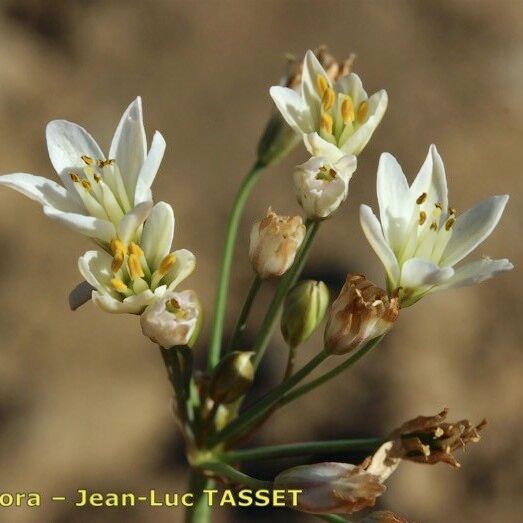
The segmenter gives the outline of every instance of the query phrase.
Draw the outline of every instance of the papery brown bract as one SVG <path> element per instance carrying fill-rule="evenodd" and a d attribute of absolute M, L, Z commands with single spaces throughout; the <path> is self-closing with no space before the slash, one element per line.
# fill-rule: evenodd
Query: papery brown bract
<path fill-rule="evenodd" d="M 349 274 L 343 287 L 338 297 L 334 302 L 331 307 L 325 332 L 325 349 L 332 354 L 345 354 L 357 349 L 367 342 L 386 333 L 391 329 L 399 314 L 399 299 L 395 296 L 389 297 L 385 291 L 375 285 L 360 274 Z"/>

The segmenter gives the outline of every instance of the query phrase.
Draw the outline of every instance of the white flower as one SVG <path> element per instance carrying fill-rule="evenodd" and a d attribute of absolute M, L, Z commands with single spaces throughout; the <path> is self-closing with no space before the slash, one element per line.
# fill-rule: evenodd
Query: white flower
<path fill-rule="evenodd" d="M 360 216 L 362 228 L 369 242 L 385 266 L 389 288 L 391 292 L 399 289 L 402 306 L 411 305 L 427 293 L 438 290 L 475 284 L 488 279 L 500 272 L 512 269 L 513 265 L 506 259 L 492 260 L 488 258 L 466 264 L 454 269 L 455 265 L 464 258 L 489 236 L 498 223 L 508 200 L 508 195 L 493 196 L 483 201 L 460 216 L 456 216 L 456 210 L 448 206 L 446 177 L 443 162 L 435 146 L 431 146 L 427 157 L 410 188 L 400 166 L 392 155 L 385 153 L 381 156 L 378 169 L 377 188 L 381 225 L 369 206 L 361 205 Z"/>
<path fill-rule="evenodd" d="M 111 241 L 112 257 L 108 252 L 95 250 L 86 252 L 79 260 L 79 270 L 87 282 L 96 289 L 92 293 L 92 299 L 102 310 L 115 313 L 129 313 L 140 314 L 144 308 L 156 299 L 164 296 L 166 292 L 174 290 L 179 283 L 191 274 L 195 266 L 195 256 L 189 251 L 184 249 L 170 252 L 174 231 L 175 220 L 171 206 L 163 202 L 159 202 L 153 208 L 144 225 L 140 242 L 116 240 Z"/>
<path fill-rule="evenodd" d="M 355 155 L 344 155 L 334 162 L 322 157 L 313 157 L 303 164 L 297 167 L 294 174 L 294 186 L 298 201 L 309 218 L 316 220 L 326 218 L 332 214 L 348 196 L 349 182 L 356 168 L 357 163 Z"/>
<path fill-rule="evenodd" d="M 155 132 L 149 153 L 143 123 L 141 98 L 132 102 L 124 113 L 115 132 L 107 158 L 91 135 L 79 125 L 63 120 L 50 121 L 46 131 L 47 143 L 50 159 L 63 185 L 42 177 L 23 173 L 0 176 L 0 184 L 14 189 L 42 204 L 44 212 L 47 216 L 61 222 L 74 230 L 93 238 L 107 248 L 112 239 L 117 237 L 124 241 L 130 236 L 137 240 L 136 235 L 152 206 L 150 189 L 159 168 L 165 149 L 165 141 L 159 132 Z"/>
<path fill-rule="evenodd" d="M 254 225 L 251 230 L 249 253 L 249 257 L 254 270 L 262 278 L 266 278 L 283 275 L 290 267 L 294 261 L 297 252 L 305 236 L 306 228 L 300 216 L 281 216 L 275 213 L 269 208 L 265 217 Z"/>
<path fill-rule="evenodd" d="M 387 107 L 388 99 L 386 91 L 382 90 L 369 97 L 363 88 L 360 78 L 352 72 L 333 83 L 313 52 L 309 50 L 305 55 L 300 94 L 289 88 L 280 86 L 271 86 L 270 93 L 282 115 L 295 132 L 303 136 L 305 145 L 312 155 L 323 156 L 336 160 L 340 150 L 342 154 L 359 154 L 368 142 L 381 120 Z"/>
<path fill-rule="evenodd" d="M 148 337 L 154 342 L 165 348 L 184 345 L 190 345 L 198 331 L 201 314 L 201 307 L 195 291 L 190 290 L 179 292 L 167 292 L 163 297 L 152 302 L 139 317 L 143 334 Z"/>

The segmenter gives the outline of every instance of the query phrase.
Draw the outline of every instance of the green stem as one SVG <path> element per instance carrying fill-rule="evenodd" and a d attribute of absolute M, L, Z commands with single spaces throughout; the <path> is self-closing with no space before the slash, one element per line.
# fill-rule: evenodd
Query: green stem
<path fill-rule="evenodd" d="M 191 473 L 188 491 L 194 495 L 194 501 L 193 506 L 187 508 L 185 519 L 185 523 L 206 523 L 210 522 L 211 516 L 211 508 L 207 502 L 207 498 L 204 494 L 204 490 L 213 488 L 215 483 L 194 469 Z"/>
<path fill-rule="evenodd" d="M 308 223 L 307 232 L 300 250 L 298 253 L 295 261 L 289 270 L 281 278 L 264 320 L 260 328 L 256 342 L 253 349 L 256 354 L 254 360 L 255 367 L 259 364 L 269 343 L 276 320 L 282 304 L 289 289 L 297 280 L 302 271 L 315 236 L 318 230 L 320 223 L 319 221 L 313 221 Z"/>
<path fill-rule="evenodd" d="M 261 447 L 253 449 L 229 451 L 219 455 L 220 460 L 230 464 L 234 464 L 252 461 L 310 455 L 322 453 L 332 453 L 354 451 L 375 451 L 385 440 L 378 438 L 367 438 L 365 439 L 351 439 L 327 441 L 318 441 L 278 445 Z"/>
<path fill-rule="evenodd" d="M 220 356 L 225 317 L 225 313 L 232 261 L 233 259 L 234 248 L 241 216 L 248 197 L 258 179 L 260 171 L 266 166 L 257 161 L 245 178 L 236 195 L 230 214 L 227 229 L 225 243 L 222 258 L 215 304 L 214 313 L 214 318 L 211 335 L 208 357 L 208 367 L 210 371 L 218 363 Z"/>
<path fill-rule="evenodd" d="M 174 347 L 167 349 L 159 347 L 168 373 L 169 379 L 173 387 L 177 404 L 178 413 L 184 423 L 189 421 L 189 412 L 187 406 L 187 401 L 184 384 L 181 372 L 178 356 L 178 349 Z"/>
<path fill-rule="evenodd" d="M 335 368 L 316 379 L 283 395 L 278 405 L 280 407 L 289 403 L 295 399 L 307 393 L 333 378 L 351 366 L 364 356 L 367 353 L 381 342 L 384 337 L 384 335 L 370 341 L 365 345 L 361 349 Z"/>
<path fill-rule="evenodd" d="M 223 429 L 209 438 L 208 446 L 211 448 L 226 440 L 237 436 L 261 419 L 273 406 L 278 403 L 283 395 L 289 391 L 324 361 L 329 355 L 326 351 L 322 350 L 303 367 L 297 372 L 279 386 L 274 388 Z"/>
<path fill-rule="evenodd" d="M 263 281 L 259 276 L 256 276 L 250 288 L 236 325 L 229 345 L 229 349 L 234 349 L 246 327 L 251 308 L 260 287 Z"/>
<path fill-rule="evenodd" d="M 232 481 L 255 489 L 272 488 L 272 482 L 260 480 L 247 475 L 241 472 L 227 464 L 213 461 L 211 462 L 204 462 L 199 464 L 198 466 L 205 470 L 213 472 L 219 476 L 226 478 Z"/>

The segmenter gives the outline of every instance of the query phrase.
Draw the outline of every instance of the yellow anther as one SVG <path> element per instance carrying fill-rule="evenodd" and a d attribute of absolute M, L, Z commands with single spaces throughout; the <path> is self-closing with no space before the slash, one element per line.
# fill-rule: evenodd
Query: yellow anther
<path fill-rule="evenodd" d="M 172 269 L 176 262 L 176 255 L 173 253 L 171 253 L 166 256 L 163 259 L 158 270 L 161 275 L 163 276 L 169 272 Z"/>
<path fill-rule="evenodd" d="M 72 181 L 76 183 L 80 182 L 80 179 L 78 175 L 72 172 L 70 172 L 69 175 Z"/>
<path fill-rule="evenodd" d="M 419 224 L 420 226 L 424 224 L 427 218 L 427 216 L 425 212 L 423 211 L 421 211 L 419 215 Z"/>
<path fill-rule="evenodd" d="M 317 87 L 321 98 L 323 97 L 324 93 L 329 87 L 329 83 L 326 77 L 322 75 L 318 74 L 316 79 L 317 83 Z"/>
<path fill-rule="evenodd" d="M 321 121 L 320 126 L 322 130 L 329 134 L 332 134 L 333 126 L 333 119 L 331 115 L 327 113 L 323 113 L 321 117 Z"/>
<path fill-rule="evenodd" d="M 357 117 L 358 121 L 358 122 L 362 123 L 366 120 L 368 111 L 368 101 L 364 101 L 359 105 Z"/>
<path fill-rule="evenodd" d="M 354 106 L 352 100 L 350 96 L 346 96 L 343 101 L 341 107 L 341 112 L 344 124 L 347 124 L 353 122 L 355 117 L 354 110 Z"/>
<path fill-rule="evenodd" d="M 91 183 L 87 180 L 83 179 L 81 183 L 82 183 L 83 188 L 89 191 L 92 189 Z"/>
<path fill-rule="evenodd" d="M 122 267 L 124 260 L 124 255 L 123 251 L 118 251 L 114 256 L 112 261 L 111 268 L 113 273 L 116 273 Z"/>
<path fill-rule="evenodd" d="M 438 229 L 437 223 L 434 221 L 433 221 L 430 226 L 430 230 L 435 231 L 439 230 Z"/>
<path fill-rule="evenodd" d="M 456 215 L 456 211 L 457 212 L 455 208 L 451 207 L 449 207 L 449 214 L 452 215 Z"/>
<path fill-rule="evenodd" d="M 134 242 L 130 242 L 128 249 L 128 254 L 131 255 L 143 256 L 144 252 L 140 246 Z"/>
<path fill-rule="evenodd" d="M 416 204 L 420 205 L 424 203 L 426 201 L 427 197 L 427 193 L 425 192 L 423 192 L 416 200 Z"/>
<path fill-rule="evenodd" d="M 97 160 L 97 165 L 101 168 L 102 168 L 109 165 L 113 165 L 115 162 L 115 160 L 113 159 L 109 159 L 105 160 Z"/>
<path fill-rule="evenodd" d="M 443 210 L 443 206 L 440 202 L 436 202 L 435 205 L 436 208 L 442 211 Z"/>
<path fill-rule="evenodd" d="M 183 309 L 178 301 L 174 297 L 166 303 L 167 310 L 175 315 L 177 319 L 187 319 L 191 313 L 187 309 Z"/>
<path fill-rule="evenodd" d="M 125 247 L 122 241 L 118 239 L 114 238 L 110 243 L 110 247 L 113 254 L 114 255 L 118 253 L 119 252 L 124 253 L 125 249 Z"/>
<path fill-rule="evenodd" d="M 94 164 L 94 160 L 90 157 L 86 155 L 82 155 L 81 158 L 87 166 L 88 165 L 92 165 Z"/>
<path fill-rule="evenodd" d="M 322 180 L 330 183 L 332 181 L 336 178 L 336 171 L 333 169 L 328 169 L 324 166 L 324 167 L 320 168 L 315 178 L 318 180 Z"/>
<path fill-rule="evenodd" d="M 448 231 L 451 229 L 455 222 L 456 221 L 455 218 L 451 217 L 446 221 L 445 225 L 445 229 Z"/>
<path fill-rule="evenodd" d="M 99 183 L 102 179 L 102 177 L 98 174 L 94 174 L 94 177 L 95 181 Z"/>
<path fill-rule="evenodd" d="M 179 303 L 177 299 L 175 298 L 171 298 L 167 304 L 173 311 L 175 311 L 181 308 Z"/>
<path fill-rule="evenodd" d="M 121 293 L 126 293 L 130 290 L 127 286 L 121 279 L 117 278 L 114 278 L 110 280 L 110 282 L 113 288 L 117 291 Z"/>
<path fill-rule="evenodd" d="M 131 254 L 128 258 L 128 267 L 130 275 L 133 280 L 144 277 L 144 273 L 141 264 L 139 256 L 135 254 Z"/>
<path fill-rule="evenodd" d="M 336 98 L 335 92 L 330 87 L 325 90 L 323 95 L 322 98 L 322 104 L 323 108 L 325 111 L 329 111 L 333 106 Z"/>

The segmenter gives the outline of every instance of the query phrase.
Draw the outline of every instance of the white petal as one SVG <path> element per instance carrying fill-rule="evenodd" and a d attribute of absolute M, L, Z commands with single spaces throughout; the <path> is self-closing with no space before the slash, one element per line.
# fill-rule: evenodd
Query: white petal
<path fill-rule="evenodd" d="M 383 90 L 375 94 L 368 100 L 369 104 L 369 116 L 365 123 L 358 128 L 343 144 L 341 148 L 346 154 L 360 154 L 369 141 L 382 119 L 388 104 L 388 94 Z"/>
<path fill-rule="evenodd" d="M 462 287 L 480 283 L 489 279 L 495 276 L 499 273 L 511 270 L 515 267 L 508 259 L 499 259 L 495 260 L 485 259 L 464 265 L 456 269 L 454 276 L 435 290 Z"/>
<path fill-rule="evenodd" d="M 388 153 L 383 153 L 380 157 L 377 175 L 377 193 L 380 212 L 380 219 L 385 236 L 394 253 L 399 253 L 406 240 L 407 230 L 411 220 L 414 209 L 414 202 L 410 196 L 409 185 L 400 165 L 394 157 Z"/>
<path fill-rule="evenodd" d="M 15 173 L 2 176 L 0 176 L 0 186 L 5 186 L 11 188 L 40 203 L 40 204 L 56 208 L 63 211 L 72 212 L 82 212 L 82 208 L 75 198 L 72 198 L 70 194 L 65 188 L 53 181 L 46 178 L 24 173 Z"/>
<path fill-rule="evenodd" d="M 134 203 L 136 205 L 151 198 L 151 193 L 150 189 L 153 183 L 163 158 L 166 146 L 166 143 L 162 135 L 157 130 L 154 135 L 150 150 L 140 170 L 136 184 Z"/>
<path fill-rule="evenodd" d="M 336 146 L 320 137 L 318 133 L 313 132 L 303 136 L 305 146 L 311 155 L 323 157 L 327 159 L 332 163 L 336 162 L 346 155 Z"/>
<path fill-rule="evenodd" d="M 413 258 L 408 260 L 403 264 L 401 272 L 401 286 L 407 289 L 413 289 L 440 284 L 453 276 L 454 272 L 453 268 L 447 267 L 442 268 L 431 262 L 417 258 Z"/>
<path fill-rule="evenodd" d="M 374 214 L 371 208 L 366 205 L 361 205 L 360 210 L 360 222 L 364 233 L 371 246 L 379 257 L 384 266 L 391 284 L 396 287 L 399 282 L 400 272 L 399 266 L 396 257 L 385 239 L 379 222 L 377 218 Z"/>
<path fill-rule="evenodd" d="M 314 128 L 314 123 L 310 116 L 309 110 L 308 110 L 299 94 L 293 90 L 285 87 L 277 86 L 270 87 L 270 94 L 283 117 L 296 133 L 300 134 L 305 133 L 312 132 Z"/>
<path fill-rule="evenodd" d="M 350 74 L 343 77 L 337 81 L 336 86 L 336 90 L 348 95 L 351 97 L 354 107 L 357 109 L 362 102 L 367 100 L 368 98 L 367 94 L 363 87 L 362 81 L 358 75 L 354 73 L 350 73 Z"/>
<path fill-rule="evenodd" d="M 112 258 L 106 251 L 92 250 L 84 253 L 78 260 L 78 267 L 80 272 L 85 279 L 87 283 L 99 291 L 117 296 L 117 293 L 112 288 L 109 281 L 114 277 L 111 268 Z"/>
<path fill-rule="evenodd" d="M 195 257 L 193 253 L 185 249 L 174 251 L 176 258 L 176 262 L 174 267 L 163 280 L 168 284 L 168 291 L 174 290 L 178 284 L 189 276 L 194 271 L 195 265 Z"/>
<path fill-rule="evenodd" d="M 445 171 L 443 162 L 435 146 L 431 145 L 426 158 L 411 187 L 411 195 L 414 200 L 418 198 L 422 193 L 427 193 L 427 197 L 421 208 L 426 211 L 428 216 L 433 210 L 435 203 L 441 204 L 444 218 L 448 208 L 448 192 Z"/>
<path fill-rule="evenodd" d="M 322 66 L 312 51 L 308 50 L 305 56 L 303 67 L 301 89 L 301 95 L 312 116 L 316 129 L 319 125 L 320 117 L 320 110 L 321 100 L 318 92 L 317 83 L 318 76 L 323 76 L 331 86 L 330 79 Z"/>
<path fill-rule="evenodd" d="M 105 312 L 114 313 L 121 313 L 140 314 L 144 309 L 148 305 L 154 300 L 154 294 L 149 289 L 137 295 L 133 295 L 121 301 L 114 298 L 109 295 L 94 291 L 92 297 L 94 303 Z"/>
<path fill-rule="evenodd" d="M 129 198 L 132 201 L 139 173 L 147 154 L 147 147 L 146 136 L 143 122 L 142 105 L 141 97 L 137 97 L 128 107 L 123 114 L 115 132 L 111 145 L 109 155 L 110 159 L 115 159 L 122 174 Z"/>
<path fill-rule="evenodd" d="M 118 234 L 118 238 L 125 243 L 127 243 L 135 238 L 138 230 L 147 218 L 152 208 L 152 201 L 146 201 L 137 205 L 128 213 L 122 218 L 117 228 Z"/>
<path fill-rule="evenodd" d="M 341 177 L 348 181 L 352 178 L 352 174 L 353 175 L 357 168 L 357 157 L 353 155 L 344 155 L 338 160 L 333 165 L 335 169 Z"/>
<path fill-rule="evenodd" d="M 509 198 L 508 195 L 501 195 L 491 197 L 481 202 L 458 217 L 452 229 L 452 235 L 442 257 L 441 265 L 453 265 L 465 257 L 489 236 L 495 228 L 501 217 Z"/>
<path fill-rule="evenodd" d="M 64 186 L 74 191 L 69 174 L 72 171 L 82 170 L 85 164 L 81 158 L 82 155 L 86 155 L 94 159 L 106 159 L 96 142 L 88 132 L 80 126 L 74 123 L 64 120 L 54 120 L 47 125 L 46 132 L 47 145 L 50 159 L 53 166 L 60 177 Z"/>
<path fill-rule="evenodd" d="M 70 293 L 69 296 L 69 306 L 72 311 L 76 310 L 84 304 L 91 299 L 92 293 L 95 288 L 90 284 L 86 281 L 79 283 Z"/>
<path fill-rule="evenodd" d="M 88 236 L 99 240 L 108 243 L 115 237 L 116 233 L 114 225 L 109 221 L 79 214 L 60 211 L 52 207 L 44 206 L 43 208 L 44 214 L 50 218 L 58 221 L 75 231 Z"/>
<path fill-rule="evenodd" d="M 154 268 L 158 268 L 162 260 L 170 251 L 173 239 L 175 223 L 174 213 L 172 207 L 168 204 L 164 202 L 159 202 L 153 208 L 145 223 L 141 240 L 141 246 L 144 251 L 149 267 Z"/>

